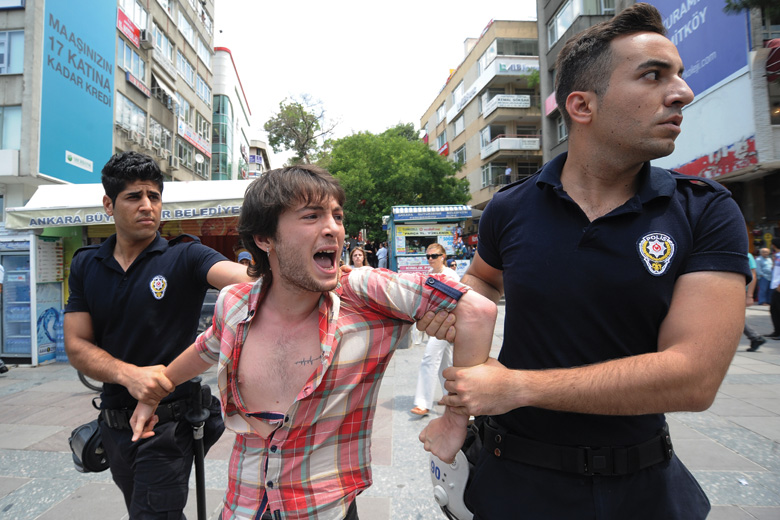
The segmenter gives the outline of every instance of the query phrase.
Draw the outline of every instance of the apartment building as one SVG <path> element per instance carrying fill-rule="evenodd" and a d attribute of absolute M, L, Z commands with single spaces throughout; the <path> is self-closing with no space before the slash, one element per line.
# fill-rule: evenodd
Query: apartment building
<path fill-rule="evenodd" d="M 469 180 L 472 208 L 482 209 L 501 186 L 534 173 L 542 163 L 540 127 L 541 111 L 538 78 L 539 68 L 537 30 L 536 21 L 491 21 L 478 38 L 466 39 L 465 44 L 465 58 L 449 78 L 421 119 L 424 138 L 432 149 L 462 165 L 458 176 Z M 463 233 L 466 237 L 476 232 L 475 224 L 469 223 Z"/>
<path fill-rule="evenodd" d="M 684 123 L 673 155 L 653 161 L 655 165 L 672 169 L 691 175 L 713 179 L 727 186 L 742 210 L 753 241 L 751 251 L 766 246 L 773 236 L 780 236 L 780 20 L 770 20 L 758 10 L 734 14 L 723 13 L 723 0 L 649 0 L 661 13 L 669 38 L 677 47 L 686 69 L 683 76 L 695 94 L 695 100 L 683 109 Z M 545 100 L 542 126 L 544 158 L 548 160 L 567 149 L 567 134 L 554 100 L 555 61 L 565 41 L 577 32 L 608 18 L 635 2 L 608 0 L 537 0 L 540 43 L 541 92 Z"/>
<path fill-rule="evenodd" d="M 213 28 L 213 0 L 125 0 L 98 2 L 83 0 L 5 0 L 0 3 L 0 190 L 5 207 L 23 206 L 41 184 L 100 182 L 100 168 L 114 152 L 131 149 L 148 153 L 157 159 L 167 180 L 200 180 L 210 178 L 211 153 Z"/>
<path fill-rule="evenodd" d="M 247 178 L 254 178 L 271 169 L 271 167 L 268 155 L 268 146 L 266 142 L 257 140 L 250 141 L 249 162 Z"/>

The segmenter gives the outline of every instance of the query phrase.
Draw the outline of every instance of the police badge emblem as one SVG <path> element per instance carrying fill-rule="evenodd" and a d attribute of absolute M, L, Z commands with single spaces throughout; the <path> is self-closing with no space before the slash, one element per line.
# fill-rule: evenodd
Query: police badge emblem
<path fill-rule="evenodd" d="M 157 300 L 161 300 L 163 297 L 167 288 L 167 280 L 161 275 L 157 275 L 151 280 L 150 284 L 150 288 L 154 296 Z"/>
<path fill-rule="evenodd" d="M 640 239 L 637 245 L 639 254 L 648 272 L 654 276 L 660 276 L 664 274 L 668 268 L 675 253 L 675 244 L 671 237 L 665 234 L 656 232 L 647 234 Z"/>

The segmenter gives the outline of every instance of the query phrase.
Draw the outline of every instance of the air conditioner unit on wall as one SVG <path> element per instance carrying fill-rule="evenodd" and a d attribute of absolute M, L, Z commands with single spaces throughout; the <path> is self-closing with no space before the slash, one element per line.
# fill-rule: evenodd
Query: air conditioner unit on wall
<path fill-rule="evenodd" d="M 171 170 L 176 170 L 179 168 L 180 162 L 178 157 L 174 156 L 170 156 L 168 159 L 168 163 Z"/>
<path fill-rule="evenodd" d="M 142 145 L 144 139 L 143 135 L 138 132 L 133 132 L 133 141 L 137 144 Z"/>
<path fill-rule="evenodd" d="M 144 29 L 140 29 L 140 44 L 143 49 L 150 49 L 154 46 L 153 37 L 151 31 Z"/>
<path fill-rule="evenodd" d="M 144 147 L 147 149 L 151 150 L 152 148 L 152 143 L 151 139 L 147 138 L 144 138 Z"/>

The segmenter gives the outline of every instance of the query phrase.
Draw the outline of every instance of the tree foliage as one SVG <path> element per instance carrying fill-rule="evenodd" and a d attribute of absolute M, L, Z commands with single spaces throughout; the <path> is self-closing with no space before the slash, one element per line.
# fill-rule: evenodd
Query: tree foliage
<path fill-rule="evenodd" d="M 378 135 L 366 132 L 355 134 L 334 141 L 328 164 L 329 171 L 339 179 L 346 192 L 345 223 L 347 234 L 354 235 L 362 228 L 368 229 L 370 240 L 380 240 L 387 237 L 381 228 L 383 215 L 389 215 L 393 205 L 422 205 L 465 204 L 469 201 L 468 180 L 456 178 L 456 173 L 460 165 L 449 161 L 432 150 L 419 138 L 412 124 L 400 124 Z"/>
<path fill-rule="evenodd" d="M 325 112 L 320 102 L 314 102 L 309 95 L 303 94 L 298 100 L 284 100 L 279 103 L 279 112 L 264 124 L 264 129 L 268 132 L 269 142 L 274 152 L 278 153 L 283 151 L 292 150 L 295 155 L 291 160 L 291 164 L 300 163 L 311 163 L 320 149 L 320 142 L 332 134 L 336 124 L 325 122 Z"/>
<path fill-rule="evenodd" d="M 725 4 L 724 11 L 728 13 L 736 13 L 749 10 L 753 8 L 761 9 L 764 16 L 774 23 L 780 23 L 780 2 L 777 0 L 725 0 Z"/>

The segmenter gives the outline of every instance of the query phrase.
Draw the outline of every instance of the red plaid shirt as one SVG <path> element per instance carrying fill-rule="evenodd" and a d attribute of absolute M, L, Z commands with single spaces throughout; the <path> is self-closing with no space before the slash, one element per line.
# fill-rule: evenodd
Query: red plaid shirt
<path fill-rule="evenodd" d="M 468 288 L 451 280 L 423 275 L 401 275 L 382 269 L 362 268 L 345 275 L 336 289 L 321 296 L 319 303 L 319 329 L 322 363 L 306 384 L 269 440 L 258 436 L 238 411 L 230 383 L 237 374 L 236 362 L 254 315 L 265 294 L 262 282 L 235 285 L 223 290 L 216 305 L 214 326 L 197 338 L 196 345 L 201 356 L 206 362 L 218 363 L 218 382 L 226 426 L 237 434 L 229 465 L 228 483 L 222 519 L 258 518 L 266 504 L 285 519 L 342 519 L 357 494 L 371 485 L 370 452 L 372 422 L 381 379 L 395 349 L 415 321 L 429 310 L 453 310 L 458 297 Z"/>

